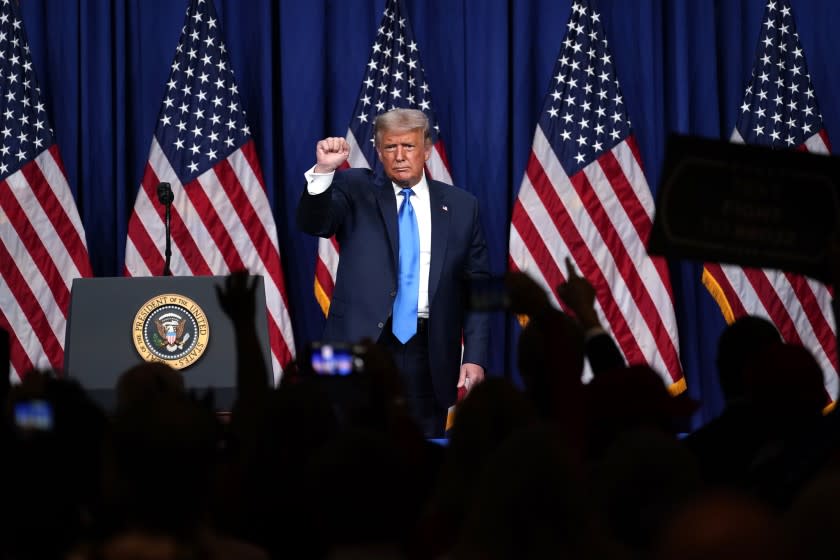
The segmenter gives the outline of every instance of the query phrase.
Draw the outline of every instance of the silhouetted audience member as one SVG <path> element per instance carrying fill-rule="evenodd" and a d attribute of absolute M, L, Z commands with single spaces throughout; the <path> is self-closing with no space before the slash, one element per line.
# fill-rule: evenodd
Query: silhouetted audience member
<path fill-rule="evenodd" d="M 304 513 L 311 498 L 303 484 L 311 458 L 327 442 L 338 434 L 338 424 L 329 398 L 310 379 L 292 383 L 283 383 L 269 398 L 266 414 L 259 426 L 252 451 L 231 463 L 219 485 L 217 494 L 220 500 L 217 516 L 223 525 L 233 533 L 263 547 L 275 558 L 307 557 L 306 552 L 319 537 L 320 531 L 316 523 Z"/>
<path fill-rule="evenodd" d="M 212 481 L 217 460 L 218 427 L 212 410 L 185 397 L 162 397 L 150 406 L 132 406 L 120 410 L 113 419 L 106 452 L 106 514 L 102 520 L 102 538 L 90 548 L 86 557 L 96 558 L 133 543 L 140 547 L 173 546 L 177 557 L 206 558 L 267 558 L 257 547 L 219 536 L 208 522 L 208 509 L 211 498 Z"/>
<path fill-rule="evenodd" d="M 136 530 L 130 530 L 111 537 L 94 547 L 75 551 L 67 560 L 224 560 L 234 558 L 241 560 L 267 560 L 265 553 L 259 549 L 246 543 L 218 537 L 212 534 L 205 534 L 200 543 L 189 540 L 184 540 L 173 535 Z"/>
<path fill-rule="evenodd" d="M 12 425 L 13 420 L 9 404 L 10 378 L 11 373 L 10 362 L 10 340 L 8 331 L 0 327 L 0 457 L 11 457 L 13 450 L 13 439 L 14 435 Z M 9 532 L 11 521 L 15 514 L 9 504 L 5 507 L 0 506 L 0 543 L 10 542 Z M 12 468 L 8 461 L 0 460 L 0 480 L 11 480 Z M 0 544 L 0 557 L 4 552 L 4 547 Z"/>
<path fill-rule="evenodd" d="M 557 288 L 558 296 L 575 316 L 571 317 L 552 306 L 545 291 L 533 279 L 522 273 L 510 273 L 507 278 L 512 312 L 527 315 L 529 320 L 520 336 L 517 349 L 517 362 L 526 392 L 541 417 L 554 423 L 563 430 L 572 449 L 581 453 L 586 446 L 584 441 L 586 417 L 584 390 L 582 379 L 585 357 L 588 361 L 592 372 L 596 376 L 604 371 L 624 366 L 624 359 L 611 337 L 602 327 L 594 307 L 595 291 L 590 283 L 576 274 L 571 262 L 566 259 L 567 282 Z"/>
<path fill-rule="evenodd" d="M 107 449 L 108 483 L 108 505 L 117 530 L 134 528 L 171 534 L 188 534 L 196 528 L 206 507 L 216 449 L 214 420 L 211 414 L 183 398 L 159 399 L 153 406 L 128 408 L 118 412 L 113 421 Z"/>
<path fill-rule="evenodd" d="M 451 430 L 446 459 L 418 539 L 426 552 L 425 556 L 436 556 L 446 553 L 454 544 L 460 531 L 467 510 L 476 497 L 477 477 L 492 454 L 513 434 L 536 425 L 537 416 L 529 400 L 506 380 L 499 378 L 488 378 L 472 390 L 463 402 L 458 405 L 454 426 Z"/>
<path fill-rule="evenodd" d="M 186 392 L 183 377 L 181 373 L 162 362 L 142 362 L 128 369 L 119 376 L 116 386 L 116 411 L 127 410 L 137 407 L 151 407 L 162 400 L 185 398 Z"/>
<path fill-rule="evenodd" d="M 785 508 L 804 485 L 819 472 L 836 447 L 836 436 L 829 438 L 830 421 L 821 414 L 827 402 L 822 369 L 810 352 L 801 346 L 779 342 L 767 348 L 753 361 L 746 374 L 746 386 L 748 397 L 753 404 L 760 431 L 753 435 L 753 440 L 761 442 L 746 472 L 746 485 L 755 495 L 780 508 Z"/>
<path fill-rule="evenodd" d="M 246 453 L 256 445 L 254 441 L 264 414 L 271 389 L 274 385 L 270 379 L 270 374 L 260 345 L 256 321 L 256 279 L 249 276 L 247 270 L 238 270 L 227 276 L 223 286 L 216 286 L 217 298 L 221 307 L 232 323 L 236 353 L 236 397 L 231 412 L 229 430 L 231 442 L 239 452 Z M 289 373 L 294 373 L 294 364 L 290 364 Z"/>
<path fill-rule="evenodd" d="M 658 535 L 673 514 L 687 501 L 697 495 L 702 486 L 698 468 L 692 455 L 672 436 L 660 430 L 645 427 L 621 432 L 606 450 L 603 457 L 594 468 L 592 486 L 599 512 L 603 517 L 603 524 L 614 540 L 623 546 L 632 557 L 648 557 Z"/>
<path fill-rule="evenodd" d="M 346 376 L 312 375 L 310 380 L 321 388 L 330 399 L 342 425 L 377 431 L 383 431 L 396 438 L 395 443 L 402 443 L 410 445 L 422 444 L 424 440 L 422 432 L 413 420 L 405 401 L 402 379 L 391 354 L 385 349 L 368 340 L 355 345 L 356 372 Z"/>
<path fill-rule="evenodd" d="M 416 495 L 425 500 L 432 491 L 444 458 L 444 450 L 438 444 L 430 442 L 425 439 L 421 428 L 412 416 L 405 400 L 402 378 L 397 369 L 391 354 L 385 348 L 364 340 L 362 344 L 366 349 L 364 356 L 364 371 L 360 377 L 365 380 L 367 387 L 366 399 L 368 413 L 361 418 L 366 421 L 351 423 L 353 427 L 384 433 L 390 443 L 398 452 L 402 461 L 408 466 L 408 473 Z M 411 507 L 420 507 L 417 503 Z"/>
<path fill-rule="evenodd" d="M 452 556 L 458 559 L 479 559 L 486 560 L 516 558 L 521 559 L 568 558 L 585 559 L 606 557 L 611 545 L 596 525 L 590 497 L 577 461 L 563 442 L 563 435 L 554 428 L 540 427 L 513 435 L 489 459 L 479 478 L 475 494 L 460 540 Z"/>
<path fill-rule="evenodd" d="M 777 342 L 767 347 L 755 357 L 746 371 L 747 394 L 763 422 L 776 430 L 785 431 L 801 420 L 808 421 L 820 415 L 828 400 L 825 390 L 822 369 L 809 350 L 797 344 Z"/>
<path fill-rule="evenodd" d="M 517 363 L 526 393 L 533 403 L 541 417 L 547 420 L 564 420 L 577 423 L 572 411 L 562 405 L 568 403 L 579 403 L 583 388 L 581 377 L 584 363 L 584 335 L 578 324 L 571 318 L 557 310 L 546 310 L 539 316 L 533 317 L 523 329 L 518 342 L 517 351 Z"/>
<path fill-rule="evenodd" d="M 781 341 L 780 334 L 773 324 L 761 317 L 748 315 L 738 319 L 726 327 L 719 339 L 717 348 L 716 363 L 719 384 L 727 407 L 731 407 L 746 400 L 745 374 L 748 366 L 768 347 Z"/>
<path fill-rule="evenodd" d="M 418 489 L 413 483 L 412 472 L 401 453 L 383 433 L 350 428 L 344 431 L 314 454 L 308 465 L 304 482 L 308 498 L 303 512 L 317 522 L 317 537 L 309 544 L 308 557 L 318 557 L 318 552 L 330 558 L 397 558 L 406 553 L 405 545 L 418 520 Z"/>
<path fill-rule="evenodd" d="M 797 558 L 804 560 L 821 560 L 834 557 L 838 547 L 837 536 L 840 532 L 840 514 L 838 514 L 838 503 L 840 503 L 840 472 L 833 470 L 811 481 L 797 496 L 785 516 L 784 520 L 793 542 L 797 543 Z"/>
<path fill-rule="evenodd" d="M 614 439 L 623 432 L 641 429 L 654 430 L 675 439 L 680 420 L 690 417 L 699 405 L 684 392 L 672 397 L 664 383 L 662 377 L 647 365 L 634 365 L 603 372 L 598 375 L 586 386 L 587 420 L 587 440 L 590 459 L 597 460 Z"/>
<path fill-rule="evenodd" d="M 9 447 L 4 450 L 2 460 L 6 474 L 2 504 L 7 513 L 2 545 L 12 558 L 56 558 L 65 555 L 77 542 L 90 534 L 92 521 L 100 515 L 101 448 L 106 425 L 105 415 L 74 380 L 58 379 L 50 372 L 33 371 L 24 375 L 22 382 L 12 388 L 10 412 L 14 430 Z"/>
<path fill-rule="evenodd" d="M 751 498 L 737 494 L 716 492 L 704 495 L 687 504 L 672 516 L 659 541 L 654 558 L 658 560 L 742 560 L 746 558 L 759 558 L 769 560 L 785 560 L 800 557 L 792 552 L 792 545 L 783 528 L 783 524 L 769 507 Z"/>
<path fill-rule="evenodd" d="M 704 479 L 710 484 L 731 487 L 743 487 L 748 470 L 762 441 L 763 428 L 747 392 L 746 381 L 747 370 L 768 347 L 780 343 L 781 338 L 775 327 L 767 320 L 757 316 L 746 316 L 738 319 L 725 329 L 718 341 L 716 363 L 720 387 L 725 400 L 725 406 L 720 416 L 714 419 L 687 437 L 684 441 L 697 458 Z"/>

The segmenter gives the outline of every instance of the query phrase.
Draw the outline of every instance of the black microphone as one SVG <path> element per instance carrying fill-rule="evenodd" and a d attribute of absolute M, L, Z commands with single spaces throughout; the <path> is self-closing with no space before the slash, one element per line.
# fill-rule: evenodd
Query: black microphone
<path fill-rule="evenodd" d="M 170 264 L 171 258 L 171 239 L 170 232 L 171 210 L 171 204 L 175 198 L 169 182 L 161 182 L 157 187 L 157 193 L 158 201 L 165 206 L 165 260 L 163 272 L 163 276 L 171 276 Z"/>
<path fill-rule="evenodd" d="M 174 199 L 174 195 L 170 183 L 166 182 L 161 182 L 157 187 L 157 195 L 158 199 L 161 204 L 168 205 L 172 203 Z"/>

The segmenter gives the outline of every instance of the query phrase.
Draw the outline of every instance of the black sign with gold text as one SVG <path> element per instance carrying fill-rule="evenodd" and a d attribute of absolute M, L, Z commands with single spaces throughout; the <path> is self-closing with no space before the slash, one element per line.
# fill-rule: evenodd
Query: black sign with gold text
<path fill-rule="evenodd" d="M 826 251 L 831 240 L 837 237 L 840 212 L 840 159 L 829 156 L 771 149 L 697 138 L 674 136 L 669 140 L 657 201 L 655 220 L 648 247 L 651 254 L 789 271 L 804 274 L 823 281 L 829 281 Z"/>

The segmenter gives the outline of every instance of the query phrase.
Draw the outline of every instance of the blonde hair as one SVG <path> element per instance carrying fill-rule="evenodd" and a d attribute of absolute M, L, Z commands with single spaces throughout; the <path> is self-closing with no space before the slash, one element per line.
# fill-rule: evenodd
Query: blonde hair
<path fill-rule="evenodd" d="M 374 122 L 375 144 L 378 147 L 380 143 L 381 135 L 386 131 L 397 131 L 397 132 L 418 130 L 422 129 L 425 143 L 427 144 L 431 141 L 428 118 L 422 111 L 415 109 L 398 108 L 388 111 L 377 116 Z"/>

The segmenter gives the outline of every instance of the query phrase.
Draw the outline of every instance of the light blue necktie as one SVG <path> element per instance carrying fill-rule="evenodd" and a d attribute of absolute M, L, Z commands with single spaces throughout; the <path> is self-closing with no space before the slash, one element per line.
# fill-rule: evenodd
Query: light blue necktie
<path fill-rule="evenodd" d="M 399 246 L 398 284 L 396 298 L 393 306 L 392 329 L 393 333 L 398 340 L 404 344 L 415 334 L 417 326 L 417 320 L 419 285 L 419 231 L 416 217 L 409 199 L 414 192 L 410 189 L 404 189 L 399 193 L 405 197 L 398 210 Z"/>

